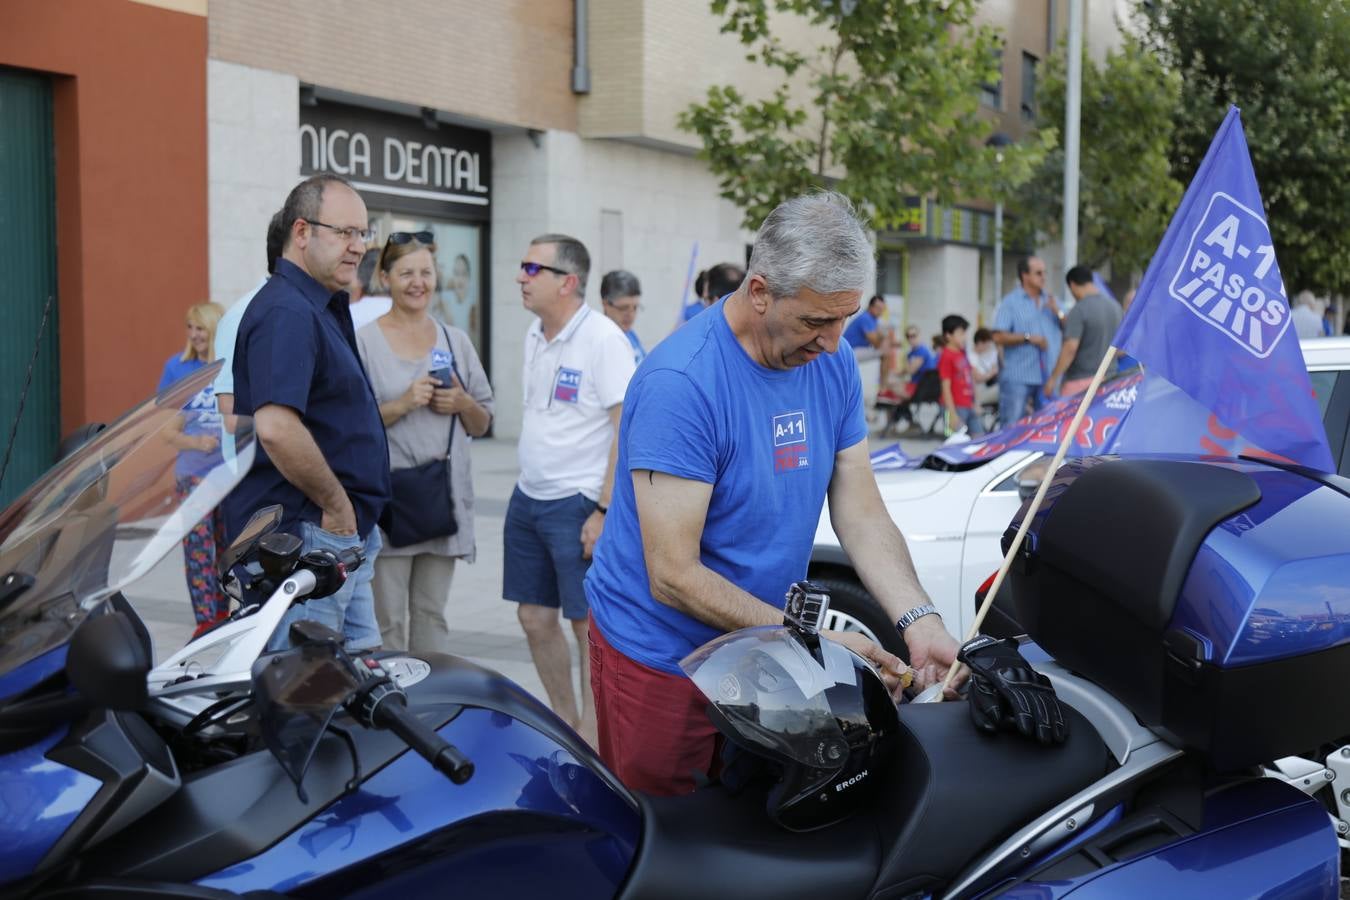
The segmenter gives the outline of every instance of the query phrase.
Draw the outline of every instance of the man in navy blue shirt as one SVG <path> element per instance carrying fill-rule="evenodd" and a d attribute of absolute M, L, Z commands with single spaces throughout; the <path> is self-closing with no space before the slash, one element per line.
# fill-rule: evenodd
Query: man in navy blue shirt
<path fill-rule="evenodd" d="M 363 544 L 367 560 L 336 594 L 292 607 L 269 648 L 286 647 L 290 622 L 302 618 L 317 620 L 344 634 L 349 651 L 379 647 L 380 638 L 370 585 L 373 562 L 381 544 L 376 522 L 390 495 L 388 446 L 378 406 L 358 357 L 346 289 L 353 282 L 370 234 L 365 204 L 345 179 L 318 174 L 292 189 L 281 212 L 286 241 L 274 275 L 254 298 L 241 320 L 232 364 L 237 414 L 252 415 L 260 447 L 253 468 L 225 501 L 228 534 L 237 535 L 253 511 L 276 502 L 285 508 L 281 528 L 301 536 L 305 551 L 320 548 L 339 550 Z"/>

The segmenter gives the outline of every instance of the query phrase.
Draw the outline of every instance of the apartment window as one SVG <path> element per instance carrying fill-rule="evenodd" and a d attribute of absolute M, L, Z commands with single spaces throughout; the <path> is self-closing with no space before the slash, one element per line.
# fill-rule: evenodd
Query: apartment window
<path fill-rule="evenodd" d="M 980 90 L 980 98 L 983 105 L 994 109 L 1001 110 L 1003 101 L 1002 90 L 1003 51 L 1001 47 L 994 51 L 995 60 L 998 76 L 994 82 L 983 84 Z"/>
<path fill-rule="evenodd" d="M 1038 57 L 1024 51 L 1022 55 L 1021 113 L 1023 118 L 1027 120 L 1034 119 L 1036 114 L 1035 100 Z"/>

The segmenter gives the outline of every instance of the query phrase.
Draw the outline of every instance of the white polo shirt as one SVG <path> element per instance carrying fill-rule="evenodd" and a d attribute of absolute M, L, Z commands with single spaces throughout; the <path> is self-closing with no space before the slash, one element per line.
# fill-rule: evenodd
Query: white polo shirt
<path fill-rule="evenodd" d="M 562 499 L 579 492 L 597 501 L 607 466 L 611 444 L 616 438 L 607 410 L 622 401 L 635 366 L 631 344 L 618 326 L 603 314 L 583 304 L 553 340 L 545 341 L 540 321 L 536 319 L 526 334 L 522 384 L 524 388 L 524 417 L 518 447 L 520 474 L 518 486 L 527 497 L 544 501 Z"/>

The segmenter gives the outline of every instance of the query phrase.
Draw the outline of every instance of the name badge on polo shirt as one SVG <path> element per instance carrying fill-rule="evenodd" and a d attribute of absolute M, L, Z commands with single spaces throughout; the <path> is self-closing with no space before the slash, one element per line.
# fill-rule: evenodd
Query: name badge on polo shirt
<path fill-rule="evenodd" d="M 783 473 L 809 467 L 809 457 L 807 431 L 804 411 L 796 411 L 774 416 L 772 420 L 773 429 L 774 467 L 775 473 Z"/>
<path fill-rule="evenodd" d="M 555 378 L 553 390 L 553 399 L 562 402 L 576 404 L 578 400 L 582 376 L 581 370 L 560 367 Z"/>

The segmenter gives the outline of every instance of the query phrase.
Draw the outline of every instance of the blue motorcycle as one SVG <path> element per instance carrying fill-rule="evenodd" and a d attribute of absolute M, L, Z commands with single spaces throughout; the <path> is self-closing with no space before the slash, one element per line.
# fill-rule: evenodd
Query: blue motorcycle
<path fill-rule="evenodd" d="M 1054 747 L 973 728 L 966 703 L 894 705 L 871 666 L 814 631 L 828 598 L 798 590 L 781 628 L 744 629 L 713 641 L 683 661 L 731 748 L 722 779 L 682 798 L 647 797 L 628 790 L 572 731 L 531 695 L 498 674 L 454 657 L 389 653 L 349 656 L 335 635 L 309 622 L 291 627 L 292 650 L 260 650 L 285 607 L 336 589 L 360 557 L 305 554 L 265 510 L 230 551 L 240 603 L 221 640 L 153 670 L 149 634 L 121 592 L 171 550 L 249 469 L 255 449 L 246 419 L 235 425 L 220 463 L 190 491 L 175 490 L 169 429 L 199 385 L 191 378 L 130 413 L 55 468 L 0 517 L 0 897 L 577 897 L 681 898 L 718 895 L 821 898 L 1238 896 L 1337 897 L 1340 865 L 1341 802 L 1269 773 L 1274 760 L 1339 754 L 1350 731 L 1350 589 L 1343 586 L 1350 541 L 1350 488 L 1344 480 L 1262 462 L 1086 459 L 1062 468 L 1012 575 L 1013 603 L 1031 639 L 1021 647 L 1064 702 L 1069 737 Z M 244 677 L 235 671 L 243 653 L 255 653 Z"/>

